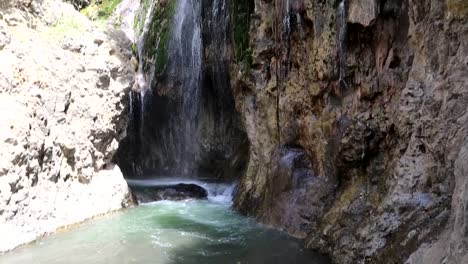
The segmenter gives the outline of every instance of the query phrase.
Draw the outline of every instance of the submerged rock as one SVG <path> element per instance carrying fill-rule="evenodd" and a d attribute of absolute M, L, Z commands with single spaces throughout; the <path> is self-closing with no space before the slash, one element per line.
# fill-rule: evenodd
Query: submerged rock
<path fill-rule="evenodd" d="M 175 201 L 191 199 L 206 199 L 208 196 L 208 192 L 202 187 L 198 185 L 194 184 L 186 184 L 182 183 L 180 184 L 171 185 L 151 186 L 143 186 L 131 187 L 133 193 L 135 197 L 139 203 L 146 203 L 155 201 L 166 200 L 171 200 Z"/>

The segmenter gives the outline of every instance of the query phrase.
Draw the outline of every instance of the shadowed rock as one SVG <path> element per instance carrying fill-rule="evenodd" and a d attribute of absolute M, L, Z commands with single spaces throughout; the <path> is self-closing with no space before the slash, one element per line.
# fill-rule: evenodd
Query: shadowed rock
<path fill-rule="evenodd" d="M 163 200 L 173 200 L 177 201 L 189 199 L 206 199 L 208 195 L 207 191 L 203 188 L 195 184 L 185 184 L 181 183 L 183 184 L 152 186 L 143 186 L 131 187 L 134 194 L 139 203 L 144 203 Z"/>

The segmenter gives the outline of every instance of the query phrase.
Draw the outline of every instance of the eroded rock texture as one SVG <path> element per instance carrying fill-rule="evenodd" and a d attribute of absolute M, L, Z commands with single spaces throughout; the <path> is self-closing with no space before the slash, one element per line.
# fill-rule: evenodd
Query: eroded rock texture
<path fill-rule="evenodd" d="M 127 49 L 130 45 L 118 31 L 104 32 L 94 26 L 68 4 L 52 0 L 36 1 L 3 1 L 0 10 L 0 232 L 0 251 L 7 250 L 64 226 L 79 222 L 91 217 L 127 206 L 131 199 L 127 185 L 118 167 L 113 164 L 112 158 L 125 134 L 127 121 L 126 100 L 133 80 L 133 71 L 129 65 L 130 53 Z"/>
<path fill-rule="evenodd" d="M 252 59 L 251 64 L 238 63 L 231 71 L 236 107 L 242 113 L 250 144 L 250 159 L 246 174 L 241 182 L 235 205 L 242 212 L 256 216 L 263 221 L 283 229 L 295 236 L 305 238 L 307 247 L 330 253 L 336 263 L 466 263 L 467 244 L 466 183 L 468 159 L 466 155 L 468 92 L 468 4 L 464 1 L 369 0 L 331 1 L 306 0 L 274 1 L 254 0 L 249 34 Z"/>

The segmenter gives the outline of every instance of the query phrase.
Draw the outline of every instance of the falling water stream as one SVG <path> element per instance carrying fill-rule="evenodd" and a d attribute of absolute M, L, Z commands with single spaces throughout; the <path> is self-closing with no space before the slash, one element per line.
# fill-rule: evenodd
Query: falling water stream
<path fill-rule="evenodd" d="M 348 29 L 347 26 L 347 4 L 346 0 L 342 0 L 338 7 L 337 13 L 338 37 L 338 43 L 339 75 L 339 83 L 347 87 L 345 79 L 346 71 L 345 73 L 346 61 L 346 38 Z"/>
<path fill-rule="evenodd" d="M 75 229 L 58 233 L 4 255 L 0 255 L 0 263 L 42 263 L 46 264 L 63 263 L 115 263 L 153 263 L 158 264 L 169 263 L 180 264 L 191 263 L 195 264 L 218 263 L 295 263 L 321 264 L 328 263 L 324 258 L 312 252 L 303 250 L 300 241 L 290 238 L 286 234 L 261 226 L 251 219 L 241 216 L 230 208 L 233 189 L 233 185 L 188 181 L 200 184 L 207 189 L 209 196 L 207 200 L 165 201 L 156 202 L 129 209 L 88 222 Z M 181 180 L 165 180 L 160 182 L 148 182 L 148 184 L 170 184 L 174 182 L 188 182 Z"/>

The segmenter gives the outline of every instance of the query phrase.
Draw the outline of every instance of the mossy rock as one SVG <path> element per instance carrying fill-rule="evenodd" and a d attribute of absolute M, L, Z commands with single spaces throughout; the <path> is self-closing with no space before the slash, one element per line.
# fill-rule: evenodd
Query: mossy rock
<path fill-rule="evenodd" d="M 154 64 L 156 68 L 156 75 L 159 76 L 164 73 L 168 60 L 169 45 L 171 38 L 173 19 L 177 6 L 177 0 L 169 0 L 163 5 L 157 4 L 154 9 L 155 12 L 149 25 L 149 30 L 146 36 L 144 36 L 143 43 L 145 48 L 143 62 L 143 68 L 144 72 L 147 72 L 152 64 Z M 138 34 L 142 35 L 145 22 L 146 14 L 150 8 L 151 0 L 142 0 L 142 7 L 137 15 L 135 25 Z"/>
<path fill-rule="evenodd" d="M 152 0 L 140 0 L 140 7 L 137 13 L 136 14 L 134 21 L 134 31 L 136 36 L 141 35 L 143 30 L 146 18 L 146 15 L 149 9 L 152 2 Z"/>

